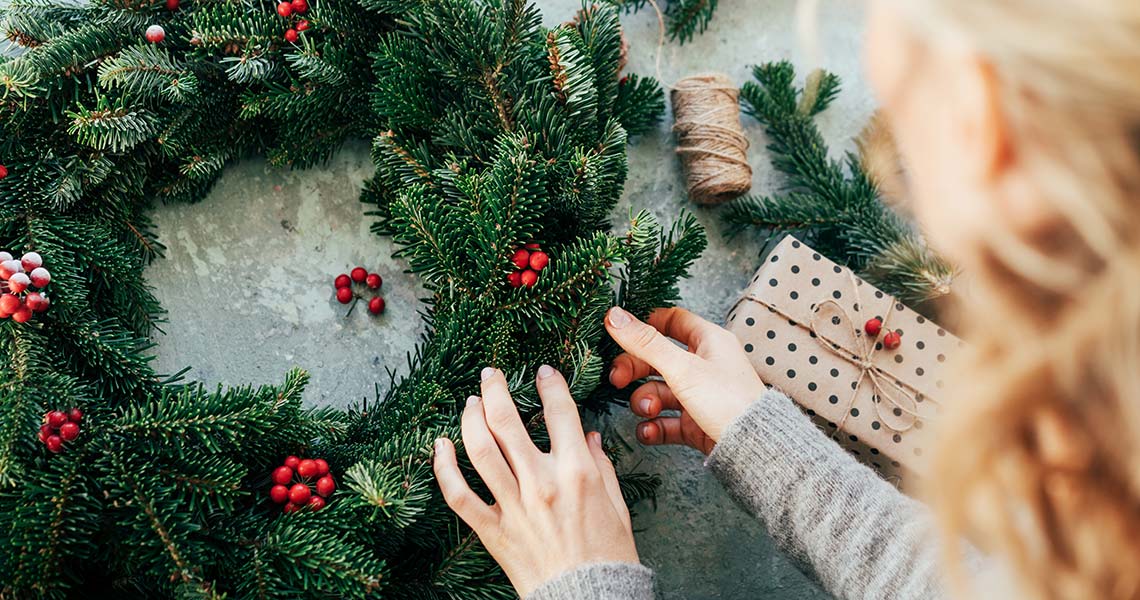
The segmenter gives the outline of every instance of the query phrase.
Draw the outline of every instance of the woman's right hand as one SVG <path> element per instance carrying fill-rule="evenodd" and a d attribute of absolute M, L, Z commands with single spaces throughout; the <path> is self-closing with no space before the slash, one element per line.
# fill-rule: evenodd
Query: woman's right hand
<path fill-rule="evenodd" d="M 729 424 L 764 394 L 765 386 L 747 358 L 736 337 L 728 331 L 681 308 L 658 309 L 651 314 L 648 323 L 642 322 L 620 307 L 614 307 L 606 315 L 606 327 L 611 336 L 626 351 L 615 359 L 610 375 L 611 384 L 622 390 L 634 381 L 659 374 L 665 381 L 649 381 L 635 390 L 631 397 L 631 409 L 646 420 L 637 426 L 637 437 L 644 445 L 685 444 L 708 455 Z M 679 416 L 661 416 L 661 411 L 679 411 Z M 672 340 L 680 341 L 687 349 L 678 346 Z"/>

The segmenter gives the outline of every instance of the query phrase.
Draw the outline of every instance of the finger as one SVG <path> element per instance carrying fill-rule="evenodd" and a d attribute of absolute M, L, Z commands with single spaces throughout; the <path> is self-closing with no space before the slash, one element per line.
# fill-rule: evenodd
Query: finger
<path fill-rule="evenodd" d="M 490 491 L 498 502 L 515 502 L 519 493 L 518 481 L 512 472 L 486 422 L 483 403 L 478 397 L 473 396 L 468 399 L 461 421 L 461 429 L 464 444 L 468 457 Z"/>
<path fill-rule="evenodd" d="M 649 324 L 666 336 L 674 339 L 686 345 L 691 352 L 698 352 L 702 342 L 708 342 L 725 336 L 728 332 L 721 327 L 687 310 L 677 307 L 656 309 L 648 318 Z"/>
<path fill-rule="evenodd" d="M 454 444 L 446 438 L 438 438 L 435 444 L 435 454 L 433 462 L 433 469 L 444 498 L 449 507 L 482 538 L 498 521 L 497 511 L 482 500 L 469 486 L 458 466 Z"/>
<path fill-rule="evenodd" d="M 504 376 L 498 369 L 487 367 L 481 372 L 482 384 L 482 403 L 487 425 L 515 474 L 521 476 L 523 471 L 534 472 L 531 468 L 537 460 L 539 452 L 529 436 L 509 392 L 508 386 Z"/>
<path fill-rule="evenodd" d="M 643 378 L 659 374 L 652 366 L 628 353 L 621 353 L 613 362 L 609 376 L 611 384 L 622 390 L 632 382 Z"/>
<path fill-rule="evenodd" d="M 659 417 L 640 423 L 637 427 L 637 438 L 643 445 L 685 445 L 696 449 L 706 454 L 710 452 L 715 443 L 690 419 L 683 415 L 680 417 Z"/>
<path fill-rule="evenodd" d="M 636 415 L 646 418 L 658 417 L 662 410 L 683 410 L 680 402 L 675 396 L 667 383 L 660 381 L 650 381 L 637 388 L 630 397 L 631 409 Z"/>
<path fill-rule="evenodd" d="M 551 453 L 557 455 L 569 453 L 584 454 L 587 449 L 577 405 L 572 397 L 563 375 L 549 365 L 542 365 L 537 372 L 536 384 L 543 407 L 543 412 L 551 443 Z"/>
<path fill-rule="evenodd" d="M 606 319 L 607 330 L 613 338 L 627 353 L 651 366 L 667 380 L 680 377 L 694 357 L 690 353 L 676 345 L 653 327 L 637 319 L 620 307 L 614 307 L 608 313 Z"/>
<path fill-rule="evenodd" d="M 592 432 L 587 436 L 588 448 L 602 477 L 605 489 L 615 509 L 628 527 L 632 527 L 627 505 L 624 500 L 613 463 L 606 454 L 603 448 L 601 435 L 597 432 Z"/>

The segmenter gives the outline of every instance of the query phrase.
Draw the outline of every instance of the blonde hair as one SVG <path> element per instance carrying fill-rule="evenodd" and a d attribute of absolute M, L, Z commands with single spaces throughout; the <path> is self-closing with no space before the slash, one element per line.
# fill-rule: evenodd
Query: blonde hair
<path fill-rule="evenodd" d="M 1040 186 L 1041 198 L 1053 218 L 1035 233 L 1013 232 L 999 223 L 980 223 L 986 242 L 979 265 L 969 265 L 977 282 L 962 319 L 973 350 L 958 366 L 962 371 L 941 430 L 940 449 L 931 468 L 931 496 L 950 541 L 964 536 L 1011 568 L 1019 591 L 1037 598 L 1140 598 L 1140 135 L 1140 1 L 1127 0 L 906 0 L 895 3 L 924 33 L 959 37 L 989 63 L 1002 90 L 1001 107 L 1010 129 L 1016 157 Z"/>

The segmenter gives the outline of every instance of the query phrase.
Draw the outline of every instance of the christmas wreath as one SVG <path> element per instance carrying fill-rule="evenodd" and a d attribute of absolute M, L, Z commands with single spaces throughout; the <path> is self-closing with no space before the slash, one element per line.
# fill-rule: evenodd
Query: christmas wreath
<path fill-rule="evenodd" d="M 206 0 L 17 0 L 0 13 L 8 45 L 0 59 L 0 220 L 1 279 L 0 370 L 0 597 L 274 597 L 509 598 L 514 593 L 474 535 L 446 509 L 430 472 L 430 447 L 437 434 L 456 434 L 457 403 L 476 389 L 478 368 L 494 364 L 512 376 L 515 397 L 540 445 L 544 435 L 531 375 L 541 362 L 558 366 L 570 379 L 576 398 L 597 409 L 616 397 L 601 375 L 615 348 L 603 335 L 602 314 L 614 301 L 639 314 L 676 297 L 676 283 L 705 245 L 702 231 L 686 216 L 667 234 L 646 214 L 634 215 L 618 234 L 609 233 L 608 218 L 626 179 L 626 139 L 658 120 L 664 102 L 657 82 L 624 74 L 621 29 L 614 9 L 587 5 L 567 24 L 544 29 L 537 11 L 520 0 L 293 0 L 289 2 Z M 348 138 L 372 137 L 376 173 L 363 189 L 379 234 L 389 235 L 430 294 L 423 312 L 429 331 L 387 396 L 348 411 L 303 406 L 306 373 L 291 370 L 279 386 L 211 390 L 152 369 L 148 349 L 163 316 L 142 272 L 164 250 L 146 215 L 159 202 L 198 202 L 232 160 L 261 152 L 279 166 L 319 165 Z M 624 481 L 631 501 L 651 491 L 651 479 L 631 476 Z"/>

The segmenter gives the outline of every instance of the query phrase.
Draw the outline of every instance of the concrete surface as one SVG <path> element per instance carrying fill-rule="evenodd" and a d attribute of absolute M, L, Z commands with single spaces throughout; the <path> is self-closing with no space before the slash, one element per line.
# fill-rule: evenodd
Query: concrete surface
<path fill-rule="evenodd" d="M 418 311 L 421 292 L 414 277 L 403 274 L 404 263 L 391 259 L 391 241 L 371 236 L 357 193 L 360 184 L 372 171 L 365 142 L 347 146 L 326 167 L 302 172 L 277 171 L 256 160 L 232 167 L 204 203 L 161 207 L 154 216 L 169 257 L 151 266 L 147 275 L 170 314 L 165 335 L 158 336 L 156 365 L 166 373 L 191 365 L 191 377 L 213 384 L 278 382 L 288 367 L 298 365 L 312 372 L 308 403 L 344 405 L 369 397 L 388 384 L 385 368 L 406 369 L 406 356 L 422 332 Z M 641 506 L 635 523 L 642 560 L 658 570 L 661 594 L 666 599 L 825 598 L 824 594 L 777 552 L 761 526 L 737 508 L 702 467 L 700 455 L 686 449 L 638 449 L 627 459 L 640 469 L 661 474 L 665 481 L 656 506 Z M 667 83 L 698 72 L 723 71 L 740 84 L 749 78 L 748 65 L 790 57 L 804 73 L 814 66 L 795 31 L 796 0 L 721 0 L 710 30 L 684 46 L 667 43 L 661 57 L 661 77 Z M 819 122 L 834 151 L 846 150 L 874 107 L 858 63 L 862 29 L 861 3 L 822 0 L 814 37 L 824 66 L 844 77 L 845 91 Z M 725 240 L 716 209 L 694 211 L 709 230 L 710 247 L 681 288 L 686 306 L 718 322 L 756 268 L 761 247 L 756 237 Z M 630 148 L 630 177 L 615 216 L 623 217 L 631 207 L 651 209 L 663 222 L 670 222 L 687 203 L 667 119 L 656 131 L 636 139 Z M 349 318 L 342 318 L 346 309 L 331 299 L 332 277 L 358 263 L 383 274 L 387 314 L 373 319 L 360 304 Z M 658 21 L 649 7 L 622 19 L 631 45 L 629 71 L 653 75 Z M 753 193 L 774 192 L 780 179 L 770 169 L 761 127 L 746 119 L 754 171 Z M 580 5 L 578 0 L 539 0 L 547 25 L 567 20 Z M 636 446 L 628 413 L 608 417 L 613 428 Z"/>

